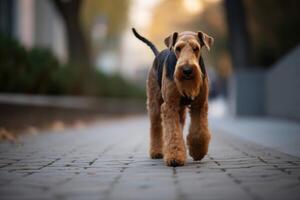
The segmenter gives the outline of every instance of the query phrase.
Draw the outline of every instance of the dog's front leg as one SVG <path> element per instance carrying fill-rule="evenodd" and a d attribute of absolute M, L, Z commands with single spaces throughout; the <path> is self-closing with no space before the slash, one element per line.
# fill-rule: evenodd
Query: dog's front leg
<path fill-rule="evenodd" d="M 176 166 L 180 166 L 184 165 L 186 157 L 186 151 L 183 137 L 182 130 L 179 117 L 179 105 L 172 103 L 164 102 L 166 103 L 163 103 L 161 108 L 162 114 L 163 136 L 163 146 L 164 158 L 166 165 L 175 167 Z"/>
<path fill-rule="evenodd" d="M 189 130 L 189 133 L 187 137 L 187 142 L 190 156 L 195 160 L 200 160 L 207 154 L 211 135 L 208 126 L 208 120 L 207 118 L 208 104 L 206 100 L 203 105 L 199 107 L 199 104 L 195 104 L 191 106 L 190 117 L 191 115 L 191 122 Z"/>
<path fill-rule="evenodd" d="M 208 81 L 206 78 L 200 91 L 200 95 L 192 102 L 190 110 L 191 123 L 189 129 L 189 133 L 187 137 L 187 142 L 190 156 L 195 160 L 200 160 L 207 154 L 210 140 L 211 136 L 208 126 L 208 92 L 209 90 L 208 85 Z"/>

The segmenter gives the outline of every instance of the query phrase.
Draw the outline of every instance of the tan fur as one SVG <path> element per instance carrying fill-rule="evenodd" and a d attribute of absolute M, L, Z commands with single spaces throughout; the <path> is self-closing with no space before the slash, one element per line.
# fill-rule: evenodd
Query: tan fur
<path fill-rule="evenodd" d="M 181 96 L 177 89 L 177 88 L 174 82 L 167 79 L 163 79 L 162 88 L 162 92 L 164 95 L 164 102 L 161 107 L 161 111 L 163 130 L 163 142 L 164 140 L 163 150 L 165 163 L 170 166 L 177 165 L 184 165 L 186 157 L 186 151 L 182 131 L 182 127 L 180 124 L 180 119 L 179 112 L 181 108 L 179 103 Z"/>
<path fill-rule="evenodd" d="M 180 93 L 185 96 L 196 97 L 198 94 L 200 90 L 199 90 L 202 83 L 201 75 L 202 75 L 199 65 L 199 62 L 198 62 L 200 54 L 200 46 L 198 40 L 194 37 L 197 35 L 190 35 L 192 34 L 184 35 L 181 34 L 181 38 L 179 34 L 179 38 L 177 42 L 174 46 L 175 52 L 178 59 L 174 74 L 175 80 L 176 85 Z M 194 79 L 192 80 L 183 80 L 182 77 L 182 68 L 186 65 L 188 65 L 192 67 L 194 72 Z M 194 53 L 192 47 L 196 47 L 198 48 L 198 52 Z M 180 52 L 176 52 L 176 48 L 178 48 L 179 46 L 182 50 Z"/>
<path fill-rule="evenodd" d="M 186 111 L 187 107 L 180 104 L 180 100 L 184 95 L 194 99 L 190 106 L 191 123 L 187 140 L 190 155 L 195 160 L 201 160 L 207 154 L 210 138 L 210 132 L 208 126 L 207 114 L 208 110 L 208 80 L 202 73 L 199 63 L 200 50 L 202 46 L 211 47 L 213 40 L 211 37 L 201 32 L 196 33 L 192 32 L 184 32 L 179 34 L 175 32 L 165 39 L 165 42 L 171 50 L 173 48 L 177 58 L 177 62 L 174 74 L 174 81 L 167 79 L 165 70 L 163 73 L 162 86 L 160 90 L 156 76 L 156 70 L 154 65 L 149 71 L 147 83 L 147 106 L 150 119 L 150 158 L 163 158 L 167 166 L 181 166 L 185 164 L 186 158 L 186 149 L 183 134 L 183 129 L 185 121 Z M 183 79 L 182 68 L 187 65 L 193 68 L 193 78 L 190 80 Z M 176 51 L 177 47 L 180 47 L 180 51 Z"/>
<path fill-rule="evenodd" d="M 187 137 L 187 142 L 189 149 L 189 153 L 191 157 L 195 160 L 200 160 L 207 154 L 208 150 L 208 148 L 211 136 L 208 126 L 208 92 L 209 90 L 208 85 L 208 81 L 209 80 L 205 79 L 200 95 L 195 99 L 191 106 L 190 111 L 191 120 L 191 124 L 189 128 L 189 133 Z"/>

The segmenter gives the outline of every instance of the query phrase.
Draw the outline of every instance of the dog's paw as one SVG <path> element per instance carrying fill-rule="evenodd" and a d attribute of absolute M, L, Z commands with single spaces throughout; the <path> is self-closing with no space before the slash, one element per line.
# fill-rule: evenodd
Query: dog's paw
<path fill-rule="evenodd" d="M 152 159 L 162 159 L 163 158 L 163 154 L 161 153 L 150 153 L 151 160 Z"/>
<path fill-rule="evenodd" d="M 191 157 L 192 157 L 194 161 L 197 161 L 202 160 L 207 153 L 208 149 L 207 147 L 200 143 L 199 143 L 193 142 L 195 143 L 189 144 L 189 153 Z"/>
<path fill-rule="evenodd" d="M 197 152 L 193 151 L 191 152 L 190 150 L 190 155 L 193 159 L 195 161 L 199 161 L 203 159 L 206 154 L 206 153 L 201 152 Z"/>
<path fill-rule="evenodd" d="M 166 165 L 169 166 L 173 167 L 182 166 L 185 164 L 185 161 L 176 159 L 171 159 L 169 160 L 165 160 Z"/>
<path fill-rule="evenodd" d="M 179 166 L 183 166 L 185 163 L 185 159 L 183 158 L 165 158 L 165 164 L 168 166 L 175 167 Z"/>
<path fill-rule="evenodd" d="M 207 154 L 209 145 L 210 137 L 209 133 L 208 135 L 207 133 L 207 137 L 199 137 L 201 135 L 193 135 L 189 134 L 187 138 L 187 143 L 189 151 L 189 155 L 193 158 L 194 161 L 198 161 L 203 159 L 206 154 Z"/>

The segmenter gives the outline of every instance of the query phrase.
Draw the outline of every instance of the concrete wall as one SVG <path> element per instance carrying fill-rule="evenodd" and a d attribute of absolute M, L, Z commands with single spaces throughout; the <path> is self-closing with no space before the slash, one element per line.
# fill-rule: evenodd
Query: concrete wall
<path fill-rule="evenodd" d="M 243 69 L 245 70 L 239 70 L 234 73 L 229 82 L 229 104 L 230 110 L 233 115 L 263 115 L 265 112 L 264 106 L 265 92 L 265 71 L 261 70 L 249 70 Z"/>
<path fill-rule="evenodd" d="M 237 70 L 231 78 L 229 85 L 229 104 L 230 112 L 234 115 L 256 115 L 264 115 L 289 119 L 300 121 L 300 49 L 300 45 L 290 52 L 267 71 L 246 69 Z"/>
<path fill-rule="evenodd" d="M 282 117 L 292 119 L 300 120 L 300 58 L 300 45 L 295 49 L 273 66 L 271 70 L 267 73 L 266 80 L 266 89 L 265 110 L 267 115 L 278 117 Z"/>

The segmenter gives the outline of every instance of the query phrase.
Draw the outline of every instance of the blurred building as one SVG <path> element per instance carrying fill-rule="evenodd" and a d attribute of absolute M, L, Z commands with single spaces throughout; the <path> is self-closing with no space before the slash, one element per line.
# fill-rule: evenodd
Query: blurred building
<path fill-rule="evenodd" d="M 243 1 L 225 0 L 225 6 L 227 13 L 227 17 L 229 32 L 229 37 L 232 61 L 235 71 L 231 79 L 229 86 L 229 99 L 230 109 L 234 115 L 262 115 L 272 117 L 278 117 L 287 119 L 300 120 L 300 95 L 299 91 L 300 85 L 300 80 L 298 77 L 300 70 L 299 66 L 300 62 L 300 41 L 298 37 L 293 38 L 295 39 L 285 37 L 272 42 L 279 44 L 284 44 L 288 43 L 292 44 L 280 54 L 276 56 L 276 63 L 268 67 L 263 66 L 251 63 L 251 45 L 251 41 L 249 36 L 246 17 L 244 9 Z M 279 13 L 283 16 L 289 12 L 293 12 L 297 14 L 299 10 L 295 10 L 291 0 L 287 5 L 285 12 Z M 296 28 L 292 27 L 287 33 L 294 31 L 299 31 L 296 21 L 292 21 L 292 17 L 281 19 L 284 23 L 293 22 Z M 265 46 L 263 51 L 267 51 L 267 56 L 272 49 Z M 284 30 L 285 26 L 278 26 L 276 30 Z M 278 11 L 284 10 L 278 5 Z M 285 45 L 279 45 L 280 48 Z"/>
<path fill-rule="evenodd" d="M 65 61 L 67 58 L 67 53 L 65 33 L 65 28 L 62 20 L 59 15 L 56 11 L 53 4 L 48 0 L 0 0 L 0 29 L 1 33 L 5 34 L 15 38 L 27 48 L 38 47 L 49 48 L 61 61 Z"/>
<path fill-rule="evenodd" d="M 300 73 L 300 45 L 286 55 L 269 69 L 265 70 L 261 69 L 242 69 L 237 68 L 229 84 L 229 101 L 231 110 L 234 115 L 264 115 L 272 117 L 278 117 L 300 121 L 300 108 L 299 104 L 300 100 L 300 80 L 298 76 Z"/>

